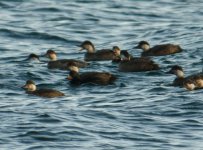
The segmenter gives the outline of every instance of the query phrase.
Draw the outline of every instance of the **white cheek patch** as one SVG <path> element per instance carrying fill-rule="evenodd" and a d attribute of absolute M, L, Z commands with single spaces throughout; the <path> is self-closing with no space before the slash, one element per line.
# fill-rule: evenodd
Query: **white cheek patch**
<path fill-rule="evenodd" d="M 32 84 L 30 84 L 26 86 L 29 92 L 30 91 L 35 91 L 36 89 L 36 85 Z"/>
<path fill-rule="evenodd" d="M 72 71 L 79 72 L 79 68 L 75 66 L 69 66 L 69 70 Z"/>
<path fill-rule="evenodd" d="M 49 57 L 51 60 L 56 60 L 57 58 L 56 54 L 50 54 Z"/>
<path fill-rule="evenodd" d="M 118 56 L 122 55 L 120 54 L 120 50 L 114 50 L 114 54 L 117 56 Z"/>
<path fill-rule="evenodd" d="M 177 70 L 176 72 L 175 70 L 175 75 L 179 77 L 184 77 L 184 75 L 183 71 L 179 70 Z"/>
<path fill-rule="evenodd" d="M 150 46 L 146 44 L 144 44 L 140 47 L 145 51 L 146 51 L 150 49 Z"/>

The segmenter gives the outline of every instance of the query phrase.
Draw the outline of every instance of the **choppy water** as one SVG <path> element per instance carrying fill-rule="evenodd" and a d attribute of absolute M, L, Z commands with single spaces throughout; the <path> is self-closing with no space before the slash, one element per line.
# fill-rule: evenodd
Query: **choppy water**
<path fill-rule="evenodd" d="M 203 149 L 203 90 L 189 92 L 184 89 L 169 86 L 175 76 L 164 74 L 172 64 L 179 64 L 184 67 L 186 74 L 202 71 L 203 57 L 203 2 L 199 0 L 125 0 L 45 0 L 41 1 L 35 0 L 0 0 L 0 7 L 0 71 L 1 84 L 0 97 L 0 150 L 17 149 L 30 150 L 61 149 L 82 150 L 86 149 L 103 150 L 114 150 L 123 149 L 127 150 L 144 149 L 157 150 L 170 149 L 199 150 Z M 71 87 L 66 80 L 67 71 L 53 70 L 48 70 L 45 63 L 30 63 L 23 60 L 31 53 L 44 54 L 47 49 L 52 48 L 56 50 L 60 58 L 74 58 L 83 59 L 84 53 L 79 53 L 76 45 L 85 40 L 90 40 L 95 44 L 97 49 L 110 47 L 117 45 L 123 49 L 127 49 L 135 56 L 139 56 L 141 51 L 132 49 L 141 40 L 147 40 L 153 45 L 161 43 L 174 43 L 179 44 L 184 48 L 184 52 L 175 55 L 153 58 L 163 68 L 159 71 L 140 73 L 119 73 L 116 65 L 109 62 L 93 62 L 89 68 L 81 69 L 81 71 L 108 71 L 118 75 L 119 79 L 114 85 L 104 86 L 93 86 L 85 85 L 78 87 Z M 27 79 L 32 79 L 38 83 L 40 87 L 54 88 L 66 93 L 66 97 L 49 99 L 28 95 L 20 88 Z"/>

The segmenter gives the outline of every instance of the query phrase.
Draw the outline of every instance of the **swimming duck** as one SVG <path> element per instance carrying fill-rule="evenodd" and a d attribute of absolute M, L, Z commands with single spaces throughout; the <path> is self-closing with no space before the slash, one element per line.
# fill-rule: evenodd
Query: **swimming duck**
<path fill-rule="evenodd" d="M 33 53 L 31 53 L 26 60 L 31 61 L 35 61 L 39 62 L 40 61 L 39 56 Z"/>
<path fill-rule="evenodd" d="M 22 88 L 26 90 L 26 93 L 31 94 L 38 96 L 50 98 L 62 96 L 63 96 L 65 95 L 61 92 L 56 90 L 50 89 L 37 89 L 37 86 L 36 86 L 34 81 L 30 80 L 27 80 L 26 83 Z"/>
<path fill-rule="evenodd" d="M 112 50 L 110 49 L 104 49 L 96 51 L 94 46 L 92 42 L 88 41 L 84 41 L 79 47 L 81 47 L 81 50 L 85 50 L 84 49 L 88 52 L 85 55 L 85 60 L 88 61 L 97 61 L 112 60 L 116 57 L 115 56 Z"/>
<path fill-rule="evenodd" d="M 145 41 L 140 41 L 137 47 L 135 48 L 139 48 L 143 50 L 143 51 L 141 55 L 144 56 L 159 56 L 168 55 L 181 52 L 182 50 L 182 48 L 178 45 L 171 44 L 167 44 L 157 45 L 151 48 L 150 47 L 149 43 Z"/>
<path fill-rule="evenodd" d="M 202 82 L 203 78 L 203 74 L 199 73 L 195 74 L 185 77 L 184 76 L 183 68 L 181 66 L 175 65 L 176 66 L 172 66 L 172 67 L 169 71 L 169 72 L 167 73 L 174 74 L 177 76 L 175 80 L 173 82 L 173 86 L 177 86 L 182 87 L 184 86 L 184 82 L 189 81 L 188 84 L 192 82 L 195 84 L 195 87 L 199 88 L 203 87 L 203 83 Z"/>
<path fill-rule="evenodd" d="M 111 84 L 117 79 L 116 76 L 111 74 L 112 73 L 104 72 L 87 72 L 80 74 L 79 75 L 79 70 L 76 65 L 75 67 L 73 63 L 71 67 L 70 65 L 69 71 L 70 70 L 69 76 L 66 78 L 71 81 L 69 82 L 72 84 L 77 84 L 77 85 L 85 83 L 91 83 L 101 85 L 106 85 Z"/>
<path fill-rule="evenodd" d="M 49 50 L 46 52 L 46 56 L 49 58 L 50 58 L 51 61 L 48 62 L 48 68 L 51 69 L 58 69 L 67 70 L 68 68 L 68 64 L 74 62 L 76 65 L 77 66 L 81 68 L 84 67 L 85 67 L 89 64 L 87 62 L 73 59 L 63 59 L 57 60 L 57 55 L 55 51 L 53 50 Z"/>
<path fill-rule="evenodd" d="M 198 79 L 194 81 L 190 79 L 185 80 L 183 84 L 183 85 L 186 89 L 190 91 L 194 90 L 203 89 L 203 79 L 198 78 Z"/>
<path fill-rule="evenodd" d="M 124 60 L 128 60 L 133 58 L 133 56 L 129 54 L 127 50 L 119 50 L 121 49 L 117 46 L 113 46 L 113 49 L 112 49 L 114 53 L 115 57 L 112 61 L 114 63 L 118 63 Z"/>
<path fill-rule="evenodd" d="M 156 70 L 160 69 L 158 65 L 159 64 L 157 64 L 149 58 L 147 57 L 132 57 L 127 51 L 123 51 L 122 54 L 123 56 L 124 54 L 124 59 L 121 60 L 118 67 L 119 67 L 119 71 L 126 72 L 136 72 L 147 71 Z"/>

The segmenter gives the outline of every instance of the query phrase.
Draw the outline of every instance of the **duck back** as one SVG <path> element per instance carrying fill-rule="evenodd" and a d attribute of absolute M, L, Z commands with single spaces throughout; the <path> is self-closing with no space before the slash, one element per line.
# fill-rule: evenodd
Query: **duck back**
<path fill-rule="evenodd" d="M 149 50 L 142 53 L 142 56 L 160 56 L 173 54 L 178 53 L 182 51 L 182 49 L 179 45 L 167 44 L 161 44 L 163 45 L 158 45 L 151 48 Z"/>
<path fill-rule="evenodd" d="M 153 61 L 148 58 L 144 58 L 140 57 L 142 58 L 133 58 L 132 60 L 124 61 L 120 62 L 119 67 L 119 71 L 126 72 L 140 72 L 145 71 L 158 70 L 159 68 L 159 66 L 153 62 Z"/>
<path fill-rule="evenodd" d="M 83 61 L 72 59 L 63 59 L 59 60 L 53 61 L 48 62 L 48 68 L 51 69 L 55 69 L 68 70 L 69 66 L 67 65 L 70 63 L 74 63 L 77 67 L 82 68 L 87 66 L 88 64 L 88 63 Z"/>
<path fill-rule="evenodd" d="M 85 56 L 85 61 L 100 61 L 109 60 L 113 60 L 115 57 L 115 55 L 112 50 L 99 50 L 94 53 L 86 53 Z"/>
<path fill-rule="evenodd" d="M 50 89 L 41 89 L 31 92 L 27 92 L 28 94 L 32 94 L 38 96 L 44 97 L 51 98 L 57 97 L 64 96 L 64 93 L 61 92 L 56 90 Z"/>
<path fill-rule="evenodd" d="M 117 78 L 113 75 L 109 73 L 105 72 L 88 72 L 80 74 L 80 79 L 78 80 L 73 80 L 72 84 L 73 83 L 81 84 L 86 83 L 91 83 L 101 85 L 105 85 L 112 84 L 116 79 Z"/>

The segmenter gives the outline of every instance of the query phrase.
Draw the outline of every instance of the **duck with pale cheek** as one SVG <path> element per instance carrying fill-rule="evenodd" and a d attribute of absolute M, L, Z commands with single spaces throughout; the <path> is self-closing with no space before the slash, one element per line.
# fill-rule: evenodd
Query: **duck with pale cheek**
<path fill-rule="evenodd" d="M 170 69 L 168 73 L 176 75 L 176 79 L 174 80 L 172 85 L 175 86 L 183 87 L 184 86 L 184 82 L 185 82 L 189 80 L 191 82 L 188 82 L 188 84 L 192 84 L 192 83 L 194 84 L 196 88 L 200 88 L 203 87 L 202 85 L 203 85 L 202 81 L 203 79 L 203 74 L 199 73 L 195 74 L 185 77 L 184 74 L 183 68 L 180 66 L 176 65 L 174 66 Z"/>
<path fill-rule="evenodd" d="M 26 90 L 26 93 L 31 94 L 42 97 L 52 98 L 57 97 L 63 96 L 65 95 L 61 92 L 56 90 L 50 89 L 37 89 L 37 86 L 36 86 L 34 81 L 30 80 L 28 80 L 24 86 L 22 88 Z"/>
<path fill-rule="evenodd" d="M 119 63 L 119 62 L 132 59 L 134 57 L 130 54 L 129 54 L 127 50 L 122 50 L 117 46 L 113 46 L 113 49 L 112 49 L 114 53 L 115 57 L 112 61 L 114 63 Z"/>
<path fill-rule="evenodd" d="M 147 57 L 132 57 L 132 55 L 131 55 L 126 51 L 121 51 L 121 55 L 125 57 L 120 61 L 118 66 L 119 70 L 119 71 L 124 72 L 136 72 L 149 71 L 156 70 L 160 69 L 158 64 L 157 64 L 149 58 Z"/>
<path fill-rule="evenodd" d="M 191 91 L 194 90 L 203 89 L 203 79 L 198 78 L 197 80 L 193 81 L 189 79 L 184 82 L 184 84 L 183 84 L 186 89 Z"/>
<path fill-rule="evenodd" d="M 143 51 L 141 55 L 144 56 L 161 56 L 173 54 L 177 53 L 182 52 L 182 48 L 178 45 L 170 44 L 165 44 L 157 45 L 151 48 L 150 49 L 150 44 L 148 42 L 144 41 L 140 41 L 138 45 L 139 46 L 134 47 L 137 48 L 142 49 Z"/>
<path fill-rule="evenodd" d="M 57 55 L 55 51 L 53 50 L 48 50 L 46 53 L 46 55 L 51 61 L 48 62 L 48 68 L 51 69 L 56 69 L 67 70 L 68 68 L 68 64 L 74 62 L 77 66 L 81 68 L 84 67 L 88 66 L 88 63 L 87 62 L 73 59 L 63 59 L 57 60 Z"/>
<path fill-rule="evenodd" d="M 86 83 L 90 83 L 100 85 L 104 85 L 113 84 L 116 79 L 117 79 L 116 76 L 111 74 L 112 73 L 104 72 L 87 72 L 80 74 L 79 75 L 79 70 L 77 66 L 74 66 L 74 63 L 71 67 L 70 65 L 69 68 L 70 71 L 68 76 L 67 79 L 70 80 L 71 85 L 72 84 L 78 85 Z"/>
<path fill-rule="evenodd" d="M 81 47 L 80 52 L 81 50 L 85 50 L 88 52 L 85 55 L 85 61 L 97 61 L 112 60 L 116 58 L 116 56 L 115 56 L 113 51 L 111 50 L 113 49 L 107 49 L 97 50 L 97 52 L 92 42 L 88 41 L 84 41 L 81 45 L 78 46 Z"/>

